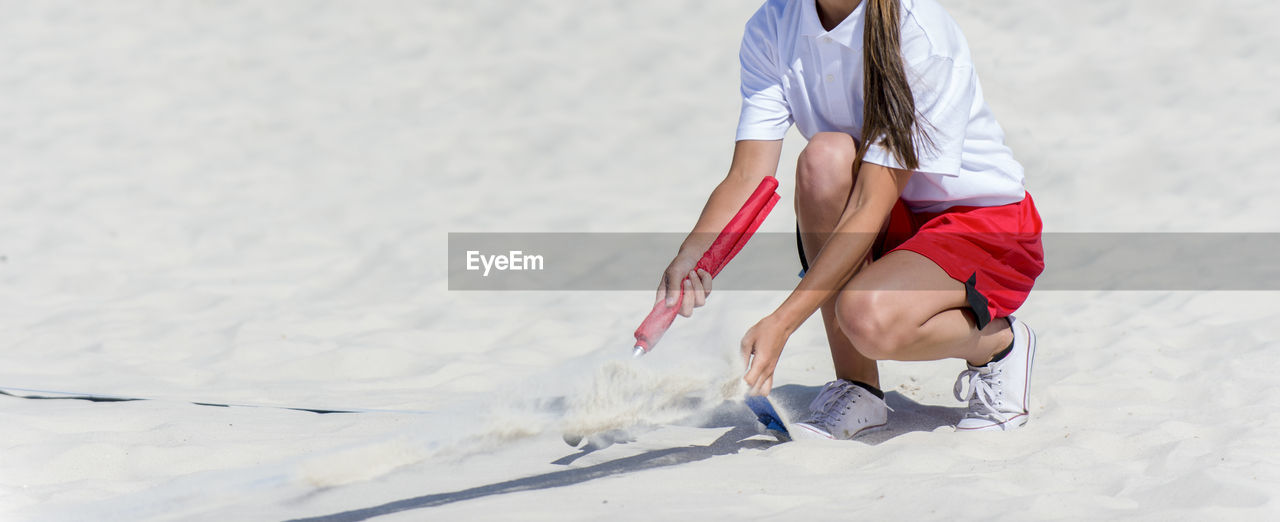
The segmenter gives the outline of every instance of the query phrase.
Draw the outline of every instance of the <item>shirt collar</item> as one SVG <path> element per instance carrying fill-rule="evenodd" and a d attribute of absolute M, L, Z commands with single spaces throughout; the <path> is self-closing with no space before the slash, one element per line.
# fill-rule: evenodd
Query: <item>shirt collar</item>
<path fill-rule="evenodd" d="M 828 37 L 844 46 L 852 48 L 860 48 L 864 23 L 863 21 L 866 5 L 869 0 L 864 0 L 836 27 L 829 32 L 824 29 L 819 18 L 816 4 L 817 0 L 802 0 L 804 5 L 803 10 L 800 35 L 815 38 Z"/>

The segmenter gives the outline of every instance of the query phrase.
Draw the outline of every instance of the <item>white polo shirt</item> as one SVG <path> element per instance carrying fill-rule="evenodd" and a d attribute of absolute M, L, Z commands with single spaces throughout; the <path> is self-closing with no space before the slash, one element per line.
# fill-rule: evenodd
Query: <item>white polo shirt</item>
<path fill-rule="evenodd" d="M 901 37 L 903 58 L 918 113 L 922 115 L 934 146 L 917 149 L 920 164 L 901 196 L 914 211 L 935 212 L 954 206 L 998 206 L 1023 200 L 1023 169 L 1004 142 L 1004 133 L 986 104 L 963 33 L 936 0 L 902 0 Z M 814 0 L 768 0 L 747 23 L 741 49 L 741 89 L 744 96 L 736 140 L 781 140 L 793 123 L 807 140 L 820 132 L 843 132 L 861 141 L 863 118 L 863 30 L 867 0 L 834 29 L 826 32 L 820 22 Z M 863 161 L 893 168 L 902 167 L 878 142 L 869 147 Z"/>

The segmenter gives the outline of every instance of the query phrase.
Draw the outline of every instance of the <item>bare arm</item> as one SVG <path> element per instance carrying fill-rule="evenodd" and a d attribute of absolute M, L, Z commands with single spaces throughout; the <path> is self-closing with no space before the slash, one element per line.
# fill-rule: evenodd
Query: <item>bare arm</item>
<path fill-rule="evenodd" d="M 772 376 L 786 339 L 825 302 L 833 297 L 856 275 L 874 242 L 911 175 L 910 171 L 893 169 L 863 162 L 849 200 L 833 233 L 797 287 L 778 309 L 749 330 L 742 342 L 743 358 L 755 357 L 745 378 L 753 393 L 767 394 L 772 387 Z"/>
<path fill-rule="evenodd" d="M 713 190 L 694 228 L 681 245 L 676 257 L 664 272 L 663 280 L 659 286 L 657 299 L 667 299 L 668 305 L 673 305 L 679 290 L 679 286 L 686 276 L 690 276 L 690 281 L 686 285 L 686 292 L 692 291 L 694 299 L 685 299 L 680 314 L 688 317 L 695 306 L 701 306 L 710 290 L 710 274 L 691 274 L 699 258 L 759 184 L 764 177 L 772 175 L 776 172 L 782 151 L 782 141 L 759 141 L 745 140 L 736 143 L 730 168 L 724 180 Z"/>
<path fill-rule="evenodd" d="M 833 234 L 795 290 L 775 313 L 792 332 L 822 305 L 842 289 L 864 264 L 857 262 L 868 255 L 878 235 L 911 175 L 910 171 L 893 169 L 864 162 L 850 198 Z"/>
<path fill-rule="evenodd" d="M 778 167 L 782 146 L 782 141 L 739 141 L 735 146 L 732 162 L 727 176 L 712 192 L 691 234 L 681 245 L 680 251 L 694 251 L 699 257 L 747 199 L 763 178 L 774 174 Z"/>

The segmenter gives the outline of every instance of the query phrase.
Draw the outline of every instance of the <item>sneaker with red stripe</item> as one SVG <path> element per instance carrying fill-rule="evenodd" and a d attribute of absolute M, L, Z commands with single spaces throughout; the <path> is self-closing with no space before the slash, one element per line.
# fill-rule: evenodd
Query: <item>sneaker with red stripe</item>
<path fill-rule="evenodd" d="M 955 397 L 959 400 L 968 402 L 968 412 L 955 428 L 959 431 L 996 431 L 1009 430 L 1025 425 L 1029 416 L 1029 387 L 1036 347 L 1036 335 L 1029 326 L 1010 315 L 1009 320 L 1014 336 L 1012 351 L 1002 359 L 981 367 L 970 366 L 960 374 L 954 388 Z M 968 392 L 961 393 L 967 383 Z"/>
<path fill-rule="evenodd" d="M 805 420 L 794 424 L 789 431 L 793 439 L 811 439 L 848 440 L 859 434 L 882 427 L 887 423 L 888 408 L 883 399 L 851 381 L 838 379 L 826 384 L 822 390 L 809 406 L 809 412 Z"/>

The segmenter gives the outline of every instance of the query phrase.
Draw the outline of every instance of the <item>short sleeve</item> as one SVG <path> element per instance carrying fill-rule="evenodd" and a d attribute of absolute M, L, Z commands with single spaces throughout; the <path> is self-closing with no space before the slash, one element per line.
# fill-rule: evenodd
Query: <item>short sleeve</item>
<path fill-rule="evenodd" d="M 912 90 L 920 125 L 917 129 L 928 133 L 929 141 L 917 140 L 918 171 L 955 176 L 960 172 L 964 142 L 973 103 L 976 95 L 977 79 L 971 66 L 957 64 L 946 57 L 931 57 L 925 61 L 908 67 L 907 74 Z M 883 146 L 881 141 L 868 146 L 864 161 L 897 169 L 903 168 L 891 152 Z"/>
<path fill-rule="evenodd" d="M 763 9 L 747 23 L 740 52 L 742 106 L 735 140 L 782 140 L 793 122 L 791 111 L 784 94 L 781 70 L 779 66 L 776 37 L 777 31 L 770 22 L 767 12 Z"/>

